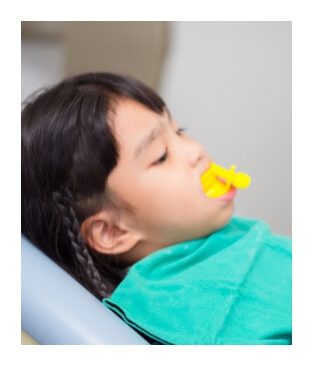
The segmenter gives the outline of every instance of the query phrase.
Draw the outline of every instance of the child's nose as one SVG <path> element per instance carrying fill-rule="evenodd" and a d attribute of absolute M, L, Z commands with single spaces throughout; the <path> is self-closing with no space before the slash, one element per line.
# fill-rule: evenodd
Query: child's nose
<path fill-rule="evenodd" d="M 192 168 L 195 168 L 200 165 L 203 165 L 204 162 L 208 163 L 213 160 L 213 159 L 209 157 L 203 146 L 196 142 L 193 142 L 193 145 L 189 152 L 188 159 L 189 159 L 189 163 Z"/>

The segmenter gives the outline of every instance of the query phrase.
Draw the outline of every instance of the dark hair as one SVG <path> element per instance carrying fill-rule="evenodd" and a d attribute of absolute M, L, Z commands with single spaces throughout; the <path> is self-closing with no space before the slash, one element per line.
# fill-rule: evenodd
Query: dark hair
<path fill-rule="evenodd" d="M 22 123 L 21 134 L 22 138 L 21 153 L 22 168 L 21 217 L 22 233 L 77 280 L 100 300 L 110 295 L 126 274 L 122 264 L 113 256 L 101 254 L 92 249 L 84 240 L 80 233 L 80 225 L 84 220 L 105 208 L 117 213 L 123 210 L 131 213 L 132 209 L 126 202 L 122 202 L 106 185 L 107 178 L 117 164 L 119 157 L 119 148 L 111 123 L 114 118 L 115 108 L 119 100 L 127 98 L 137 101 L 156 113 L 161 114 L 167 109 L 165 103 L 152 89 L 133 78 L 109 73 L 87 73 L 68 78 L 47 90 L 42 91 L 32 100 L 28 101 L 22 111 Z"/>

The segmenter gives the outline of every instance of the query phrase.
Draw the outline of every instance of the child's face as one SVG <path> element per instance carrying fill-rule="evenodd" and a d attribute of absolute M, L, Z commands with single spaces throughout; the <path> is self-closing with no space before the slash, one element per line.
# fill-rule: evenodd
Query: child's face
<path fill-rule="evenodd" d="M 179 127 L 175 121 L 171 121 L 166 113 L 161 116 L 132 100 L 124 100 L 119 103 L 114 120 L 114 133 L 120 146 L 120 159 L 116 167 L 109 176 L 108 185 L 116 194 L 135 208 L 136 220 L 127 223 L 138 232 L 147 244 L 146 254 L 160 248 L 179 242 L 207 235 L 226 225 L 230 219 L 233 212 L 234 205 L 232 201 L 227 202 L 209 198 L 204 194 L 201 187 L 200 176 L 208 167 L 211 159 L 205 151 L 203 147 L 185 134 L 177 134 Z M 141 143 L 153 129 L 158 129 L 160 132 L 154 140 L 145 146 Z"/>

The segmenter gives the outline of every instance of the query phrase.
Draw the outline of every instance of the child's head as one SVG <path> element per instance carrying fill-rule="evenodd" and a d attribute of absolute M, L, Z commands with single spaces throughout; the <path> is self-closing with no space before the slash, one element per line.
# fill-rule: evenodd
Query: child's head
<path fill-rule="evenodd" d="M 80 75 L 67 79 L 41 94 L 27 104 L 22 113 L 22 232 L 99 298 L 109 295 L 125 275 L 124 268 L 156 250 L 183 241 L 207 235 L 224 226 L 230 218 L 233 211 L 233 203 L 210 199 L 205 196 L 201 189 L 200 176 L 208 167 L 210 159 L 202 147 L 186 135 L 172 118 L 165 104 L 156 93 L 138 81 L 131 78 L 105 73 L 93 73 Z"/>

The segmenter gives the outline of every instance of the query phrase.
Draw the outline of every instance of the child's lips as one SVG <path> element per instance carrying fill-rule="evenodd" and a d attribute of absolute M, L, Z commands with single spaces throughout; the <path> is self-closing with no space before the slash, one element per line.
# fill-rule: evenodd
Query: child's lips
<path fill-rule="evenodd" d="M 216 198 L 218 200 L 226 201 L 230 201 L 235 197 L 237 189 L 233 186 L 231 186 L 228 192 L 224 195 Z"/>
<path fill-rule="evenodd" d="M 233 185 L 231 185 L 228 191 L 223 195 L 219 197 L 213 198 L 213 199 L 217 200 L 226 201 L 230 201 L 235 197 L 237 190 Z M 198 186 L 200 191 L 206 198 L 207 199 L 208 197 L 205 192 L 203 188 L 201 183 L 201 179 L 198 179 Z M 217 176 L 216 177 L 217 179 L 224 184 L 228 183 L 227 182 L 227 180 L 221 177 Z"/>

